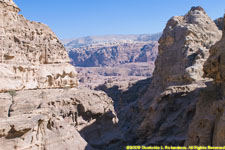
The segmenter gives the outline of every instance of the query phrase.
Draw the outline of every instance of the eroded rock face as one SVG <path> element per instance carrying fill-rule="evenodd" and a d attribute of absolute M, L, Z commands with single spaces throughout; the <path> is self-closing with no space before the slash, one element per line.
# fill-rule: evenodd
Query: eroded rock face
<path fill-rule="evenodd" d="M 1 134 L 0 143 L 0 149 L 12 149 L 19 150 L 24 149 L 37 150 L 44 149 L 48 150 L 57 149 L 59 150 L 62 149 L 79 150 L 87 148 L 87 143 L 74 128 L 70 124 L 65 124 L 62 118 L 54 118 L 49 115 L 49 111 L 43 112 L 43 109 L 42 112 L 34 112 L 31 114 L 20 114 L 20 116 L 15 116 L 8 119 L 1 119 L 0 136 Z"/>
<path fill-rule="evenodd" d="M 15 12 L 19 12 L 20 10 L 17 5 L 12 1 L 14 0 L 1 0 L 1 6 L 7 9 L 8 10 L 14 11 Z"/>
<path fill-rule="evenodd" d="M 1 102 L 0 107 L 0 149 L 21 150 L 29 149 L 30 150 L 60 150 L 64 149 L 71 150 L 76 150 L 93 149 L 93 146 L 106 145 L 113 140 L 112 132 L 116 129 L 117 118 L 113 106 L 113 102 L 105 93 L 87 90 L 79 90 L 73 87 L 77 87 L 77 74 L 73 66 L 69 62 L 69 58 L 65 49 L 51 30 L 47 26 L 40 23 L 32 22 L 25 19 L 22 15 L 18 15 L 19 9 L 12 0 L 0 0 L 0 45 L 0 98 Z M 91 147 L 87 142 L 95 141 Z M 118 134 L 113 135 L 118 137 Z"/>
<path fill-rule="evenodd" d="M 210 19 L 202 8 L 198 7 L 194 7 L 184 16 L 179 16 L 173 17 L 169 20 L 165 29 L 162 36 L 159 41 L 159 55 L 156 61 L 156 67 L 153 75 L 154 77 L 151 85 L 148 92 L 143 99 L 143 104 L 148 103 L 149 99 L 159 99 L 162 92 L 164 96 L 165 95 L 184 91 L 192 89 L 189 87 L 193 83 L 200 82 L 204 82 L 203 71 L 203 66 L 205 62 L 209 56 L 209 48 L 218 41 L 221 37 L 221 31 L 217 27 L 214 22 Z M 200 83 L 200 87 L 202 86 Z"/>
<path fill-rule="evenodd" d="M 84 139 L 91 143 L 95 143 L 97 145 L 104 141 L 110 142 L 113 138 L 112 131 L 116 129 L 117 119 L 113 108 L 112 101 L 105 93 L 88 90 L 66 89 L 47 89 L 43 90 L 29 90 L 17 92 L 12 98 L 12 93 L 4 93 L 0 94 L 0 98 L 2 102 L 0 105 L 1 109 L 0 134 L 0 149 L 34 149 L 59 150 L 63 149 L 76 150 L 82 150 L 91 148 Z M 81 135 L 77 132 L 81 132 Z"/>
<path fill-rule="evenodd" d="M 75 87 L 77 86 L 76 73 L 73 67 L 69 65 L 69 58 L 65 49 L 53 32 L 46 25 L 39 23 L 26 20 L 22 15 L 18 15 L 19 9 L 12 0 L 1 0 L 0 3 L 1 12 L 0 15 L 0 41 L 1 45 L 0 50 L 1 75 L 0 80 L 2 81 L 0 87 L 0 91 L 5 91 L 11 89 L 19 90 L 22 89 L 27 89 L 59 87 L 68 86 Z"/>
<path fill-rule="evenodd" d="M 202 7 L 193 7 L 186 15 L 182 16 L 172 17 L 168 22 L 162 36 L 159 41 L 159 54 L 156 60 L 156 68 L 154 72 L 152 82 L 147 92 L 140 100 L 135 102 L 122 110 L 120 117 L 127 118 L 126 122 L 120 124 L 125 134 L 125 138 L 130 144 L 132 143 L 144 145 L 184 145 L 188 138 L 188 134 L 193 117 L 194 118 L 196 110 L 196 105 L 198 105 L 199 96 L 203 89 L 207 87 L 206 82 L 211 80 L 204 78 L 203 66 L 210 54 L 209 53 L 209 48 L 221 38 L 221 32 L 216 25 L 207 15 Z"/>
<path fill-rule="evenodd" d="M 0 18 L 4 20 L 0 27 L 2 47 L 0 70 L 1 91 L 9 91 L 0 95 L 0 149 L 33 149 L 58 150 L 65 149 L 72 150 L 95 149 L 123 149 L 127 145 L 204 145 L 221 146 L 225 144 L 224 127 L 224 66 L 224 35 L 220 42 L 221 33 L 214 22 L 209 18 L 201 7 L 194 7 L 184 16 L 170 18 L 159 42 L 159 56 L 156 62 L 156 69 L 150 86 L 146 93 L 139 101 L 131 100 L 118 112 L 120 121 L 119 125 L 113 106 L 112 100 L 103 92 L 70 88 L 76 86 L 76 73 L 68 62 L 68 57 L 64 49 L 55 36 L 46 26 L 39 23 L 30 22 L 17 14 L 19 9 L 11 0 L 0 0 L 3 15 Z M 212 77 L 216 83 L 211 82 Z M 21 91 L 14 90 L 29 89 Z M 53 89 L 59 87 L 63 89 Z M 215 42 L 215 46 L 211 47 Z M 203 65 L 205 68 L 203 73 Z M 38 90 L 30 90 L 36 88 Z"/>
<path fill-rule="evenodd" d="M 142 122 L 140 128 L 139 126 L 140 135 L 147 135 L 151 142 L 149 143 L 158 143 L 162 142 L 166 144 L 183 144 L 186 138 L 189 125 L 195 113 L 195 105 L 198 100 L 199 89 L 206 87 L 205 82 L 208 80 L 203 77 L 203 66 L 209 56 L 209 48 L 221 38 L 221 33 L 215 24 L 207 15 L 201 7 L 193 7 L 185 16 L 177 17 L 172 17 L 168 22 L 162 36 L 159 41 L 159 55 L 156 61 L 156 67 L 152 83 L 148 91 L 142 100 L 142 104 L 149 106 L 143 108 L 151 108 L 148 114 Z M 148 132 L 143 134 L 144 129 L 148 130 Z M 157 132 L 157 137 L 153 133 Z M 166 135 L 169 131 L 171 135 Z M 146 129 L 150 126 L 150 130 Z"/>
<path fill-rule="evenodd" d="M 202 145 L 225 146 L 224 127 L 224 110 L 225 106 L 224 95 L 224 66 L 225 62 L 224 51 L 224 45 L 225 41 L 224 34 L 224 29 L 222 39 L 213 46 L 210 50 L 210 56 L 205 65 L 204 64 L 205 77 L 209 77 L 214 79 L 214 81 L 209 83 L 207 88 L 203 90 L 199 99 L 196 110 L 196 114 L 191 124 L 188 134 L 188 138 L 185 144 L 188 145 Z"/>
<path fill-rule="evenodd" d="M 160 44 L 159 49 L 159 57 L 157 58 L 156 69 L 154 73 L 155 78 L 154 80 L 158 82 L 159 81 L 161 86 L 166 87 L 173 85 L 188 84 L 196 81 L 203 80 L 203 65 L 209 56 L 209 48 L 217 42 L 221 37 L 221 31 L 218 30 L 214 23 L 207 15 L 204 10 L 197 7 L 193 8 L 184 16 L 179 16 L 173 17 L 169 20 L 165 29 L 162 36 L 159 41 Z"/>
<path fill-rule="evenodd" d="M 210 56 L 205 66 L 204 71 L 205 69 L 205 75 L 208 77 L 215 79 L 216 82 L 224 82 L 225 80 L 225 75 L 223 71 L 224 65 L 224 52 L 223 52 L 225 47 L 224 46 L 225 37 L 224 34 L 224 29 L 223 31 L 223 35 L 222 39 L 213 46 L 210 50 Z"/>

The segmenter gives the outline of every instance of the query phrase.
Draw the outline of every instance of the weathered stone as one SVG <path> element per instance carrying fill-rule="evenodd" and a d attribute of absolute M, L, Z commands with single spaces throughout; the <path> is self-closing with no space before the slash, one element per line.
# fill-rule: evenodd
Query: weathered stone
<path fill-rule="evenodd" d="M 158 99 L 161 93 L 167 89 L 171 89 L 172 86 L 179 86 L 191 84 L 197 82 L 201 82 L 205 80 L 203 76 L 203 66 L 205 62 L 209 56 L 209 48 L 218 41 L 221 37 L 221 33 L 218 29 L 214 22 L 208 17 L 204 10 L 193 7 L 185 16 L 179 16 L 173 17 L 169 20 L 165 29 L 162 36 L 159 41 L 159 55 L 156 61 L 156 67 L 153 76 L 153 80 L 148 92 L 146 94 L 143 99 L 143 104 L 147 103 L 151 99 Z"/>
<path fill-rule="evenodd" d="M 208 87 L 202 91 L 198 103 L 196 107 L 196 114 L 191 124 L 189 129 L 187 141 L 184 143 L 187 145 L 207 145 L 220 146 L 224 146 L 225 142 L 224 131 L 224 110 L 225 106 L 224 95 L 224 91 L 225 87 L 224 82 L 224 68 L 225 61 L 224 52 L 224 46 L 225 40 L 224 35 L 224 28 L 223 33 L 222 39 L 215 44 L 210 50 L 210 56 L 204 66 L 205 76 L 214 79 L 214 82 L 208 83 Z"/>
<path fill-rule="evenodd" d="M 148 90 L 143 97 L 123 109 L 120 114 L 119 119 L 122 118 L 126 121 L 120 123 L 121 128 L 124 133 L 126 141 L 130 144 L 134 143 L 140 145 L 184 145 L 188 137 L 190 126 L 195 115 L 196 107 L 198 104 L 199 96 L 203 89 L 207 87 L 206 82 L 211 81 L 204 77 L 203 66 L 209 56 L 209 48 L 213 45 L 221 38 L 221 32 L 216 25 L 207 15 L 201 7 L 193 7 L 186 15 L 173 17 L 169 20 L 162 36 L 159 41 L 159 54 L 156 60 L 156 67 L 154 72 L 152 81 Z M 207 116 L 204 116 L 207 118 L 202 118 L 207 125 L 207 129 L 199 131 L 203 135 L 204 133 L 208 136 L 211 132 L 207 130 L 211 128 L 213 124 Z M 207 141 L 206 139 L 202 144 Z"/>
<path fill-rule="evenodd" d="M 112 101 L 104 92 L 102 92 L 87 90 L 65 89 L 32 90 L 18 91 L 13 98 L 13 103 L 10 110 L 7 111 L 12 101 L 11 93 L 4 93 L 0 94 L 1 100 L 6 101 L 2 106 L 6 111 L 2 112 L 3 117 L 1 117 L 0 126 L 1 124 L 0 133 L 0 142 L 4 143 L 8 143 L 10 149 L 21 149 L 26 148 L 35 149 L 39 148 L 49 150 L 59 150 L 64 149 L 75 150 L 73 149 L 81 150 L 89 147 L 90 148 L 84 139 L 93 145 L 102 145 L 111 141 L 117 136 L 119 132 L 112 133 L 117 130 L 116 124 L 118 122 L 113 108 Z M 0 143 L 0 148 L 8 148 L 4 145 Z M 81 138 L 78 132 L 79 131 L 83 137 Z M 10 112 L 10 118 L 8 115 Z"/>
<path fill-rule="evenodd" d="M 9 149 L 13 150 L 13 149 L 17 150 L 25 149 L 36 150 L 41 149 L 52 150 L 54 149 L 59 150 L 63 149 L 74 150 L 80 150 L 84 149 L 87 145 L 86 141 L 82 138 L 78 132 L 69 124 L 65 124 L 62 118 L 56 118 L 49 116 L 51 115 L 50 111 L 46 111 L 40 110 L 43 112 L 34 111 L 30 114 L 22 114 L 14 116 L 10 118 L 5 119 L 1 119 L 0 124 L 0 149 Z"/>
<path fill-rule="evenodd" d="M 0 40 L 1 47 L 0 50 L 0 54 L 1 74 L 0 79 L 2 84 L 0 86 L 0 91 L 4 91 L 12 89 L 16 90 L 25 89 L 50 88 L 52 87 L 57 88 L 61 87 L 66 86 L 76 87 L 78 83 L 75 77 L 77 75 L 75 69 L 69 65 L 69 58 L 65 49 L 53 32 L 46 25 L 39 23 L 26 20 L 22 15 L 18 15 L 19 9 L 12 0 L 0 0 L 0 33 L 1 31 Z"/>
<path fill-rule="evenodd" d="M 1 102 L 0 107 L 0 149 L 20 150 L 24 149 L 39 150 L 60 150 L 64 149 L 71 150 L 75 150 L 94 149 L 85 141 L 98 141 L 97 146 L 103 144 L 111 142 L 113 139 L 110 131 L 116 129 L 117 118 L 114 110 L 112 101 L 105 93 L 86 90 L 77 90 L 76 88 L 78 83 L 77 78 L 77 74 L 74 67 L 69 62 L 69 58 L 65 49 L 53 32 L 47 26 L 40 23 L 32 22 L 25 19 L 22 15 L 18 15 L 19 9 L 12 0 L 0 0 L 0 45 L 0 98 Z M 100 133 L 101 137 L 96 134 L 92 136 L 88 136 L 89 132 Z"/>
<path fill-rule="evenodd" d="M 156 61 L 156 68 L 154 72 L 152 84 L 150 86 L 149 90 L 143 98 L 141 102 L 144 109 L 150 110 L 147 114 L 139 127 L 140 135 L 148 137 L 148 144 L 157 144 L 162 143 L 171 145 L 180 144 L 184 144 L 189 126 L 194 115 L 196 102 L 198 101 L 199 89 L 206 87 L 205 82 L 208 80 L 203 77 L 203 66 L 209 56 L 209 48 L 221 38 L 221 33 L 215 24 L 207 15 L 201 7 L 193 7 L 185 16 L 173 17 L 169 20 L 162 36 L 159 41 L 159 55 Z"/>

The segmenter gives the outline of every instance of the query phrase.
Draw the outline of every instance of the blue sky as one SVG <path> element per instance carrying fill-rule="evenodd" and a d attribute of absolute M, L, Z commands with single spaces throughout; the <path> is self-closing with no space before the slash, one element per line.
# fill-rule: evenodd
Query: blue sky
<path fill-rule="evenodd" d="M 202 6 L 211 18 L 214 19 L 218 17 L 223 16 L 225 8 L 225 0 L 14 0 L 21 9 L 20 15 L 23 14 L 27 19 L 44 23 L 51 27 L 51 28 L 57 35 L 60 39 L 93 35 L 120 34 L 140 34 L 161 32 L 164 28 L 168 19 L 175 15 L 183 15 L 193 6 Z"/>

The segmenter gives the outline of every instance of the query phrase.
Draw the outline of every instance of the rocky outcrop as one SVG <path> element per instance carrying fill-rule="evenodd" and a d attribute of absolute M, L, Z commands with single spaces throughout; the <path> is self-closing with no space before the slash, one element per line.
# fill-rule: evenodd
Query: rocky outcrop
<path fill-rule="evenodd" d="M 224 52 L 225 34 L 223 29 L 223 34 L 222 39 L 213 46 L 210 50 L 210 56 L 206 63 L 204 67 L 205 76 L 214 79 L 214 81 L 208 83 L 208 87 L 202 91 L 201 95 L 197 104 L 196 114 L 191 124 L 188 134 L 188 138 L 185 144 L 188 145 L 202 145 L 225 146 L 224 127 L 224 103 L 225 105 L 224 96 L 224 67 L 225 61 Z"/>
<path fill-rule="evenodd" d="M 162 143 L 172 145 L 183 145 L 187 137 L 187 132 L 190 124 L 195 114 L 195 106 L 198 100 L 198 96 L 202 88 L 206 87 L 205 83 L 208 79 L 204 78 L 203 66 L 209 56 L 209 48 L 213 45 L 221 38 L 221 33 L 215 24 L 207 15 L 201 7 L 194 7 L 184 16 L 171 18 L 168 22 L 162 36 L 159 41 L 159 55 L 156 61 L 156 67 L 152 83 L 148 91 L 142 100 L 142 105 L 150 110 L 144 118 L 138 130 L 140 133 L 141 137 L 147 136 L 150 141 L 148 144 L 153 143 L 157 144 Z"/>
<path fill-rule="evenodd" d="M 210 47 L 216 43 L 221 37 L 221 32 L 216 25 L 207 15 L 202 7 L 193 7 L 186 15 L 173 17 L 169 20 L 159 41 L 159 54 L 156 60 L 156 67 L 154 72 L 152 81 L 149 88 L 143 97 L 127 106 L 118 114 L 120 120 L 126 120 L 119 123 L 124 134 L 124 138 L 129 144 L 148 145 L 184 145 L 186 141 L 188 145 L 194 144 L 188 142 L 188 136 L 191 131 L 192 121 L 197 112 L 196 104 L 198 106 L 200 93 L 207 87 L 206 83 L 211 80 L 204 77 L 203 67 L 211 52 L 209 53 Z M 197 130 L 203 134 L 208 134 L 208 130 Z M 202 110 L 202 114 L 208 111 L 206 106 L 205 112 Z M 189 138 L 193 140 L 193 136 Z M 199 108 L 200 109 L 205 106 L 205 105 Z M 211 103 L 206 104 L 210 105 Z"/>
<path fill-rule="evenodd" d="M 111 132 L 116 129 L 117 120 L 114 111 L 111 99 L 103 92 L 96 92 L 88 90 L 66 89 L 30 90 L 15 92 L 13 97 L 12 92 L 0 94 L 0 98 L 2 102 L 0 105 L 1 110 L 0 145 L 0 149 L 34 149 L 59 150 L 64 149 L 75 150 L 79 150 L 91 148 L 84 139 L 91 143 L 100 143 L 107 140 L 110 141 L 113 136 Z M 7 107 L 8 109 L 12 101 L 14 101 L 10 111 L 10 116 L 9 118 Z M 80 132 L 83 137 L 82 138 L 78 132 Z"/>
<path fill-rule="evenodd" d="M 169 20 L 159 41 L 159 55 L 156 61 L 156 68 L 152 79 L 138 83 L 125 91 L 120 91 L 119 86 L 111 90 L 106 87 L 98 87 L 106 90 L 115 101 L 117 116 L 113 107 L 113 101 L 104 92 L 70 88 L 77 85 L 76 71 L 68 62 L 68 57 L 64 48 L 49 28 L 42 24 L 28 21 L 20 15 L 18 15 L 19 9 L 11 0 L 0 0 L 2 15 L 0 15 L 1 48 L 0 79 L 1 83 L 0 88 L 0 149 L 32 149 L 58 150 L 65 149 L 71 150 L 108 149 L 112 150 L 123 149 L 127 145 L 192 145 L 206 145 L 221 146 L 225 145 L 224 126 L 224 83 L 225 79 L 224 70 L 225 59 L 224 50 L 225 36 L 221 37 L 221 32 L 216 25 L 207 15 L 202 7 L 193 7 L 185 16 L 173 17 Z M 100 55 L 104 61 L 93 61 L 97 64 L 111 64 L 124 63 L 128 60 L 132 62 L 152 61 L 148 54 L 155 54 L 148 50 L 155 47 L 155 41 L 148 46 L 138 43 L 125 43 L 122 47 L 113 45 L 107 54 L 106 49 L 93 50 L 93 54 Z M 129 48 L 133 47 L 142 47 L 141 53 L 129 55 L 125 47 Z M 107 60 L 115 55 L 119 61 Z M 123 49 L 126 54 L 120 53 L 119 49 Z M 92 54 L 92 50 L 84 55 Z M 148 89 L 145 84 L 150 84 Z"/>
<path fill-rule="evenodd" d="M 20 114 L 20 116 L 15 116 L 8 119 L 1 119 L 0 136 L 1 134 L 0 145 L 0 149 L 9 149 L 13 150 L 14 149 L 18 150 L 27 149 L 31 150 L 44 149 L 48 150 L 49 149 L 69 149 L 78 150 L 87 148 L 87 143 L 74 128 L 68 124 L 65 124 L 61 118 L 54 118 L 49 115 L 49 111 L 45 112 L 34 112 L 35 114 Z"/>
<path fill-rule="evenodd" d="M 203 82 L 206 80 L 203 76 L 203 65 L 209 56 L 209 48 L 217 42 L 221 37 L 221 33 L 218 29 L 214 22 L 208 17 L 204 10 L 200 7 L 193 7 L 185 16 L 181 16 L 173 17 L 169 20 L 165 29 L 162 36 L 159 41 L 159 56 L 157 57 L 153 80 L 148 92 L 143 100 L 144 101 L 149 102 L 149 98 L 152 99 L 159 99 L 162 92 L 164 96 L 176 92 L 181 92 L 192 91 L 190 86 L 194 83 Z"/>
<path fill-rule="evenodd" d="M 124 41 L 124 42 L 107 43 L 103 44 L 97 44 L 85 46 L 77 48 L 70 49 L 69 51 L 69 55 L 70 57 L 73 61 L 73 65 L 81 67 L 91 67 L 112 66 L 116 66 L 121 64 L 137 62 L 154 62 L 157 56 L 158 48 L 158 43 L 153 41 L 149 42 Z"/>
<path fill-rule="evenodd" d="M 0 68 L 1 72 L 0 79 L 2 84 L 0 86 L 0 91 L 4 91 L 12 89 L 16 90 L 25 89 L 48 88 L 56 88 L 65 86 L 76 87 L 78 83 L 75 77 L 76 73 L 73 67 L 69 64 L 70 60 L 65 49 L 53 32 L 46 25 L 39 23 L 26 20 L 23 16 L 18 14 L 20 10 L 12 0 L 1 0 L 0 3 L 1 12 L 0 19 L 0 41 L 1 45 L 0 50 Z"/>
<path fill-rule="evenodd" d="M 221 37 L 221 32 L 217 28 L 214 23 L 200 7 L 194 7 L 184 16 L 178 17 L 174 17 L 169 20 L 161 38 L 159 42 L 160 43 L 159 50 L 159 57 L 157 58 L 156 69 L 154 73 L 154 81 L 159 81 L 163 88 L 167 87 L 171 85 L 189 84 L 194 82 L 203 80 L 203 65 L 209 56 L 209 48 L 217 42 Z M 164 68 L 164 63 L 166 65 Z"/>
<path fill-rule="evenodd" d="M 223 64 L 224 58 L 223 51 L 224 47 L 225 33 L 224 33 L 225 31 L 223 29 L 223 34 L 222 39 L 213 46 L 210 50 L 210 56 L 206 64 L 205 65 L 204 72 L 205 70 L 205 76 L 212 78 L 217 82 L 221 82 L 225 81 L 225 76 L 223 70 L 221 70 L 225 67 L 223 67 L 224 63 Z"/>
<path fill-rule="evenodd" d="M 86 89 L 81 90 L 76 89 L 78 83 L 77 78 L 77 74 L 74 67 L 69 62 L 69 58 L 65 49 L 54 34 L 46 25 L 39 23 L 26 20 L 22 15 L 17 15 L 20 10 L 12 0 L 0 0 L 0 58 L 0 109 L 0 149 L 21 150 L 29 149 L 30 150 L 60 150 L 64 149 L 71 150 L 77 150 L 92 149 L 101 145 L 105 145 L 111 142 L 116 137 L 120 135 L 116 131 L 114 135 L 110 134 L 117 129 L 116 124 L 118 121 L 113 106 L 112 99 L 107 96 L 104 92 L 91 91 Z"/>

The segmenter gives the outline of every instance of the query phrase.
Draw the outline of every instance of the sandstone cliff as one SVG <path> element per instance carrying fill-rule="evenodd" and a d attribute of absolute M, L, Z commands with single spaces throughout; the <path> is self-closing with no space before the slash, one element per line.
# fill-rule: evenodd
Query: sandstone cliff
<path fill-rule="evenodd" d="M 224 126 L 224 80 L 224 66 L 225 62 L 224 53 L 225 35 L 224 26 L 223 27 L 223 34 L 222 39 L 215 44 L 210 50 L 210 56 L 206 63 L 204 67 L 205 76 L 214 79 L 214 81 L 208 83 L 206 88 L 202 90 L 199 100 L 197 104 L 195 117 L 194 117 L 188 132 L 188 138 L 185 144 L 188 145 L 204 145 L 223 146 L 225 145 Z M 223 21 L 221 25 L 225 25 L 224 24 L 224 18 Z"/>
<path fill-rule="evenodd" d="M 224 107 L 223 62 L 224 35 L 220 42 L 222 36 L 221 32 L 217 26 L 207 15 L 203 8 L 199 7 L 193 7 L 186 15 L 173 17 L 169 20 L 159 41 L 159 54 L 156 61 L 156 68 L 149 88 L 145 94 L 140 98 L 136 100 L 129 101 L 128 97 L 134 93 L 128 93 L 125 97 L 121 96 L 118 89 L 116 94 L 111 91 L 107 91 L 113 97 L 119 101 L 123 98 L 122 104 L 118 104 L 117 112 L 119 119 L 119 132 L 123 135 L 117 137 L 113 143 L 102 145 L 98 145 L 101 150 L 105 146 L 111 149 L 120 149 L 127 145 L 181 145 L 197 145 L 201 146 L 204 145 L 223 146 L 225 140 L 223 132 L 224 128 Z M 215 78 L 213 82 L 210 78 Z"/>
<path fill-rule="evenodd" d="M 200 89 L 206 87 L 205 83 L 208 79 L 204 78 L 203 66 L 209 56 L 209 48 L 213 45 L 221 38 L 221 33 L 215 24 L 207 15 L 201 7 L 194 7 L 184 16 L 178 17 L 174 17 L 169 20 L 161 38 L 159 42 L 159 56 L 156 62 L 156 67 L 152 83 L 142 102 L 142 106 L 147 105 L 150 110 L 142 122 L 139 131 L 141 136 L 148 136 L 148 139 L 152 139 L 150 143 L 161 144 L 159 143 L 174 145 L 181 145 L 187 140 L 187 132 L 190 124 L 195 114 L 195 105 L 199 98 Z M 143 134 L 143 129 L 148 129 L 148 132 Z M 166 67 L 163 66 L 167 63 Z"/>
<path fill-rule="evenodd" d="M 73 87 L 77 86 L 76 73 L 73 67 L 69 64 L 69 60 L 70 61 L 65 49 L 53 32 L 45 25 L 40 23 L 28 21 L 22 15 L 18 15 L 19 9 L 12 0 L 1 0 L 0 3 L 1 10 L 0 17 L 0 41 L 1 45 L 0 50 L 0 62 L 1 64 L 0 69 L 1 71 L 0 80 L 2 84 L 0 86 L 0 91 L 5 91 L 11 89 L 17 90 L 24 89 L 47 88 L 68 86 Z"/>
<path fill-rule="evenodd" d="M 1 102 L 0 107 L 0 149 L 21 150 L 60 150 L 64 149 L 71 150 L 75 150 L 94 149 L 89 143 L 98 141 L 99 144 L 104 144 L 113 140 L 118 134 L 112 135 L 111 133 L 115 132 L 116 128 L 117 118 L 113 106 L 112 99 L 107 96 L 104 92 L 77 89 L 77 74 L 74 67 L 69 62 L 69 58 L 65 49 L 53 32 L 47 26 L 43 24 L 26 20 L 22 15 L 17 15 L 20 10 L 12 0 L 0 0 L 0 44 L 0 98 Z"/>
<path fill-rule="evenodd" d="M 120 120 L 125 119 L 119 123 L 124 134 L 122 141 L 126 141 L 130 144 L 132 143 L 144 145 L 185 145 L 185 141 L 187 145 L 203 144 L 203 142 L 198 143 L 190 142 L 188 141 L 196 138 L 192 135 L 196 132 L 202 135 L 207 134 L 206 130 L 196 130 L 190 131 L 193 127 L 200 127 L 192 121 L 198 109 L 203 113 L 201 110 L 205 105 L 198 108 L 199 96 L 203 89 L 207 87 L 206 83 L 211 80 L 204 77 L 204 73 L 203 68 L 204 64 L 213 50 L 209 54 L 209 50 L 221 37 L 221 32 L 216 25 L 207 15 L 202 7 L 193 7 L 186 15 L 173 17 L 169 20 L 159 41 L 159 54 L 156 60 L 156 67 L 154 72 L 152 81 L 148 90 L 141 99 L 138 100 L 125 107 L 118 114 Z M 206 122 L 205 126 L 212 126 Z M 209 96 L 206 91 L 205 97 Z M 214 66 L 210 69 L 214 70 Z M 208 102 L 207 106 L 211 104 Z"/>
<path fill-rule="evenodd" d="M 59 150 L 63 149 L 74 150 L 92 149 L 101 150 L 107 149 L 114 150 L 123 149 L 127 145 L 200 145 L 224 146 L 225 142 L 224 130 L 224 86 L 225 76 L 224 72 L 225 58 L 224 50 L 225 38 L 225 31 L 222 33 L 201 7 L 193 7 L 186 15 L 173 17 L 168 22 L 159 41 L 159 55 L 156 61 L 156 67 L 153 77 L 146 82 L 136 84 L 125 92 L 121 92 L 117 87 L 117 93 L 105 90 L 117 100 L 116 106 L 117 116 L 114 109 L 112 100 L 103 92 L 70 88 L 77 85 L 76 73 L 73 67 L 68 63 L 69 59 L 65 49 L 51 30 L 45 25 L 28 21 L 23 16 L 18 15 L 19 9 L 12 0 L 0 0 L 1 14 L 0 38 L 1 46 L 0 80 L 2 84 L 0 86 L 0 149 L 14 149 L 19 150 L 23 149 L 40 150 Z M 139 93 L 147 91 L 143 96 Z M 150 84 L 148 89 L 145 84 Z"/>

